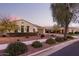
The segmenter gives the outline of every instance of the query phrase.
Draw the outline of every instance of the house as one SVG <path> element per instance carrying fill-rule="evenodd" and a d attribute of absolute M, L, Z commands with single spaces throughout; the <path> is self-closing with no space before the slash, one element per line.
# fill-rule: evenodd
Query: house
<path fill-rule="evenodd" d="M 68 27 L 67 33 L 71 32 L 75 33 L 73 32 L 79 32 L 79 28 L 77 27 Z M 46 29 L 46 33 L 54 33 L 52 29 L 53 29 L 52 25 L 51 27 L 45 27 Z M 59 29 L 58 32 L 59 33 L 64 33 L 64 27 L 59 27 L 61 28 L 57 28 Z M 56 32 L 55 31 L 55 33 L 56 33 Z"/>
<path fill-rule="evenodd" d="M 70 32 L 74 32 L 72 33 L 76 32 L 79 32 L 79 28 L 75 27 L 69 27 L 67 32 L 69 33 Z M 64 32 L 64 28 L 62 28 L 64 27 L 60 28 L 61 32 Z"/>
<path fill-rule="evenodd" d="M 39 32 L 37 33 L 44 34 L 45 32 L 45 28 L 31 23 L 32 22 L 29 22 L 23 19 L 19 19 L 21 20 L 16 20 L 14 21 L 18 27 L 19 28 L 14 31 L 11 32 L 15 32 L 24 33 L 29 33 L 30 32 L 34 33 Z"/>

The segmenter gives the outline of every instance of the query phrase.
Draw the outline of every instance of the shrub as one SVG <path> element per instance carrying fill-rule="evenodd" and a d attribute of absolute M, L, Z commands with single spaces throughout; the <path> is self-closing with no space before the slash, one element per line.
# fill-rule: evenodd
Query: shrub
<path fill-rule="evenodd" d="M 79 34 L 78 30 L 77 32 L 76 30 L 75 34 Z"/>
<path fill-rule="evenodd" d="M 18 42 L 21 40 L 17 39 Z"/>
<path fill-rule="evenodd" d="M 56 43 L 56 41 L 54 39 L 50 38 L 46 40 L 46 43 L 51 45 L 52 44 Z"/>
<path fill-rule="evenodd" d="M 49 36 L 56 37 L 56 35 L 54 35 L 52 34 L 52 35 Z"/>
<path fill-rule="evenodd" d="M 42 43 L 38 41 L 36 41 L 32 43 L 32 47 L 37 48 L 38 48 L 42 47 Z"/>
<path fill-rule="evenodd" d="M 73 32 L 69 32 L 68 34 L 75 34 Z"/>
<path fill-rule="evenodd" d="M 73 39 L 73 37 L 69 35 L 66 37 L 69 39 Z"/>
<path fill-rule="evenodd" d="M 62 42 L 65 41 L 63 37 L 57 37 L 54 39 L 58 42 Z"/>
<path fill-rule="evenodd" d="M 7 53 L 11 56 L 14 56 L 19 55 L 25 52 L 27 52 L 27 50 L 28 50 L 26 45 L 24 43 L 18 42 L 13 43 L 9 44 L 5 51 Z"/>
<path fill-rule="evenodd" d="M 2 35 L 2 37 L 8 37 L 6 35 Z"/>
<path fill-rule="evenodd" d="M 26 38 L 29 38 L 29 36 L 26 36 Z"/>
<path fill-rule="evenodd" d="M 44 33 L 43 35 L 42 33 L 41 38 L 45 37 Z"/>

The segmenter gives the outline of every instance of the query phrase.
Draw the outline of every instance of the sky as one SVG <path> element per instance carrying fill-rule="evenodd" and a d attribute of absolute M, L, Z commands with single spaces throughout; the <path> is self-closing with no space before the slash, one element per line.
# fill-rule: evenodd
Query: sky
<path fill-rule="evenodd" d="M 50 5 L 51 4 L 45 3 L 24 3 L 26 4 L 22 3 L 15 3 L 17 4 L 13 3 L 8 3 L 10 4 L 6 3 L 2 3 L 2 5 L 0 2 L 0 15 L 7 15 L 11 17 L 12 18 L 18 18 L 19 19 L 20 18 L 30 22 L 34 24 L 36 24 L 42 26 L 50 26 L 54 24 L 51 12 Z"/>
<path fill-rule="evenodd" d="M 6 16 L 7 16 L 7 15 L 11 17 L 13 19 L 23 19 L 32 23 L 35 24 L 42 26 L 51 26 L 57 23 L 53 22 L 52 13 L 51 14 L 50 4 L 48 3 L 0 3 L 0 16 L 3 16 L 1 15 Z M 75 27 L 77 26 L 78 28 L 79 24 L 71 23 L 70 26 Z"/>

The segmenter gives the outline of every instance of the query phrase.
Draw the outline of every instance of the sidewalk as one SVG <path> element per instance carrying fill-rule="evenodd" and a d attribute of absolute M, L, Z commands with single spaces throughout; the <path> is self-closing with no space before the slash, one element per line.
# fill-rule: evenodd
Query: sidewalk
<path fill-rule="evenodd" d="M 47 39 L 37 39 L 39 40 L 34 40 L 26 41 L 22 42 L 25 43 L 27 45 L 33 44 L 31 43 L 35 41 L 45 42 Z M 7 44 L 0 44 L 0 50 L 7 49 L 5 48 L 9 45 Z"/>
<path fill-rule="evenodd" d="M 76 42 L 79 41 L 79 39 L 75 39 L 73 40 L 67 41 L 56 45 L 48 48 L 34 53 L 27 56 L 47 56 L 63 48 Z"/>

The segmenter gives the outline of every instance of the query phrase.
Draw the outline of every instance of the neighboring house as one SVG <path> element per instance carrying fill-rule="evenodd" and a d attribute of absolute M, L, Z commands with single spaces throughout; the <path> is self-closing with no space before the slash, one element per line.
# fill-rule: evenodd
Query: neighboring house
<path fill-rule="evenodd" d="M 35 33 L 37 32 L 41 34 L 44 33 L 45 33 L 45 28 L 31 23 L 25 20 L 21 19 L 19 20 L 17 20 L 15 21 L 18 27 L 18 29 L 14 31 L 11 32 L 13 32 L 26 33 L 30 32 Z"/>
<path fill-rule="evenodd" d="M 40 27 L 42 26 L 35 25 L 37 29 L 38 33 L 43 34 L 41 33 L 45 34 L 45 27 Z"/>
<path fill-rule="evenodd" d="M 75 33 L 73 32 L 79 32 L 79 28 L 77 27 L 69 27 L 67 33 L 71 32 Z M 50 27 L 46 27 L 46 31 L 50 31 L 48 32 L 46 33 L 52 33 L 53 29 L 52 31 L 53 27 L 52 26 Z M 60 33 L 64 33 L 64 28 L 62 26 L 60 29 L 59 27 L 59 31 Z"/>
<path fill-rule="evenodd" d="M 79 32 L 79 28 L 75 27 L 69 27 L 68 29 L 68 33 L 71 32 L 75 33 L 73 32 Z M 62 33 L 63 31 L 64 33 L 64 28 L 60 28 Z"/>
<path fill-rule="evenodd" d="M 69 30 L 67 31 L 72 32 L 79 32 L 79 28 L 77 27 L 69 27 Z"/>
<path fill-rule="evenodd" d="M 46 26 L 45 29 L 46 34 L 47 33 L 51 33 L 52 31 L 53 26 Z"/>

